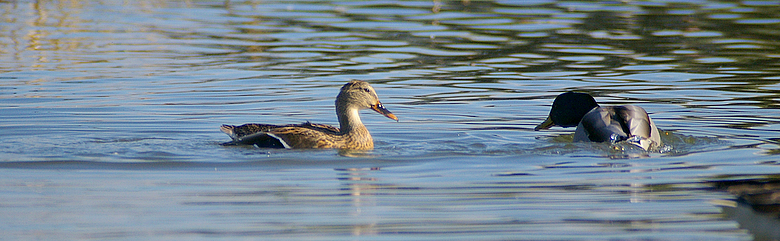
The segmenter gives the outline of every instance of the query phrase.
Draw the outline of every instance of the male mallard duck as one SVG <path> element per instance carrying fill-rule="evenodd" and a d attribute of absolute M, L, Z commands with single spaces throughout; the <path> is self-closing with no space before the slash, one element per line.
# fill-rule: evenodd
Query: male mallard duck
<path fill-rule="evenodd" d="M 220 127 L 221 131 L 229 135 L 233 140 L 222 145 L 255 145 L 259 147 L 288 148 L 329 148 L 352 149 L 373 149 L 373 139 L 359 117 L 359 110 L 370 108 L 379 113 L 391 119 L 398 121 L 397 117 L 385 108 L 381 104 L 375 91 L 368 83 L 363 81 L 353 80 L 343 86 L 337 96 L 335 104 L 340 128 L 322 124 L 316 124 L 308 122 L 300 124 L 279 125 L 259 124 L 246 124 L 238 126 L 224 125 Z"/>
<path fill-rule="evenodd" d="M 555 125 L 563 127 L 577 127 L 574 136 L 574 141 L 612 142 L 627 141 L 646 150 L 653 146 L 658 146 L 662 144 L 658 129 L 643 108 L 631 105 L 600 107 L 593 97 L 586 93 L 567 92 L 557 96 L 553 103 L 549 116 L 544 122 L 535 127 L 535 131 L 549 128 Z"/>

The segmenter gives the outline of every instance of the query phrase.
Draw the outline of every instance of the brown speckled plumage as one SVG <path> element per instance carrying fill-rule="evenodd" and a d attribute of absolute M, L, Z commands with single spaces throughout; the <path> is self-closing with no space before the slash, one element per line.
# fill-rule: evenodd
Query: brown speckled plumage
<path fill-rule="evenodd" d="M 232 141 L 224 143 L 222 145 L 255 145 L 261 147 L 284 148 L 328 148 L 351 149 L 373 149 L 373 140 L 370 134 L 361 121 L 357 111 L 369 108 L 394 120 L 398 120 L 394 115 L 382 106 L 374 90 L 368 83 L 356 80 L 343 85 L 336 101 L 336 109 L 341 129 L 332 126 L 307 122 L 300 124 L 279 125 L 261 124 L 246 124 L 238 126 L 228 125 L 223 125 L 219 128 L 231 137 Z"/>

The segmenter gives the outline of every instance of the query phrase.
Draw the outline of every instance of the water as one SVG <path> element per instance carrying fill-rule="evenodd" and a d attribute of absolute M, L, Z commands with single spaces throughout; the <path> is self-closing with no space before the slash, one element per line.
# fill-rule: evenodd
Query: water
<path fill-rule="evenodd" d="M 354 2 L 302 1 L 145 1 L 57 2 L 10 1 L 0 3 L 0 135 L 0 217 L 4 239 L 87 239 L 108 240 L 166 239 L 467 240 L 560 239 L 751 239 L 758 233 L 730 216 L 724 203 L 735 196 L 712 188 L 708 180 L 760 178 L 780 172 L 780 126 L 779 9 L 777 1 L 615 2 L 513 1 L 366 1 Z M 337 125 L 332 104 L 340 86 L 353 78 L 371 82 L 386 107 L 401 119 L 397 123 L 366 110 L 361 115 L 375 139 L 375 151 L 354 153 L 335 150 L 281 150 L 219 146 L 230 139 L 218 130 L 219 124 L 316 122 Z M 630 146 L 571 142 L 572 128 L 533 132 L 533 127 L 545 119 L 554 96 L 569 89 L 592 93 L 601 104 L 637 104 L 647 109 L 663 133 L 664 148 L 647 153 Z"/>

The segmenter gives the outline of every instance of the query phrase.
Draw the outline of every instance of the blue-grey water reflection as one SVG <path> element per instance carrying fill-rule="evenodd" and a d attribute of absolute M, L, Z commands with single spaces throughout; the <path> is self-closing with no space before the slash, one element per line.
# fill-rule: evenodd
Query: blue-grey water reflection
<path fill-rule="evenodd" d="M 0 187 L 4 236 L 10 239 L 324 239 L 420 240 L 424 239 L 501 240 L 524 239 L 779 239 L 732 218 L 732 206 L 722 204 L 739 194 L 711 187 L 712 182 L 723 179 L 760 179 L 780 172 L 780 71 L 779 67 L 780 5 L 777 1 L 658 1 L 644 2 L 476 1 L 2 1 L 0 5 L 0 98 Z M 333 150 L 282 150 L 219 146 L 229 139 L 218 130 L 219 125 L 252 122 L 282 124 L 308 121 L 336 125 L 333 103 L 339 87 L 352 78 L 371 82 L 387 108 L 402 120 L 397 123 L 367 111 L 361 116 L 375 139 L 374 151 L 356 153 Z M 663 147 L 648 153 L 628 145 L 571 143 L 573 128 L 534 132 L 532 128 L 546 117 L 554 96 L 568 90 L 589 92 L 602 104 L 636 104 L 645 108 L 663 132 Z"/>

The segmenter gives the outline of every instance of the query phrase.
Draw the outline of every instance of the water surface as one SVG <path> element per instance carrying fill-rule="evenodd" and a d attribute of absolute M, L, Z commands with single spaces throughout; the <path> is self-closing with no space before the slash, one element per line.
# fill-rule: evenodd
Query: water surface
<path fill-rule="evenodd" d="M 780 131 L 779 4 L 775 1 L 617 2 L 515 1 L 290 1 L 105 1 L 99 2 L 1 1 L 0 72 L 0 188 L 0 222 L 8 239 L 279 239 L 347 240 L 680 239 L 739 240 L 759 234 L 722 211 L 733 195 L 712 188 L 708 180 L 758 178 L 780 173 Z M 339 87 L 353 78 L 372 83 L 383 103 L 401 119 L 396 123 L 370 111 L 360 112 L 375 141 L 374 151 L 357 153 L 334 150 L 283 150 L 219 146 L 230 139 L 219 131 L 219 125 L 252 122 L 280 124 L 308 121 L 337 125 L 333 103 Z M 601 104 L 636 104 L 645 108 L 663 132 L 664 147 L 646 153 L 631 146 L 571 142 L 572 128 L 533 132 L 533 127 L 545 119 L 555 95 L 570 90 L 592 93 Z"/>

